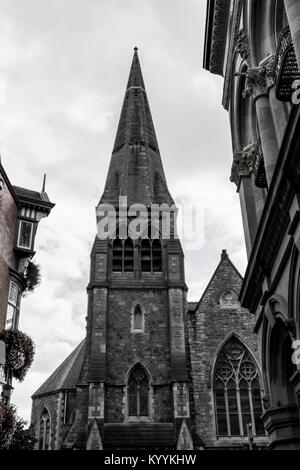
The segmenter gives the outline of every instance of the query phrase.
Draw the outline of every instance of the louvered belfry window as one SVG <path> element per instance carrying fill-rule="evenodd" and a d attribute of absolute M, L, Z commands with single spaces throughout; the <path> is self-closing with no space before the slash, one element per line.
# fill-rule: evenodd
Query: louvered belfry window
<path fill-rule="evenodd" d="M 141 418 L 149 416 L 149 382 L 147 374 L 144 368 L 138 363 L 132 370 L 129 377 L 128 382 L 128 413 L 129 417 L 136 418 Z"/>
<path fill-rule="evenodd" d="M 162 272 L 162 250 L 161 241 L 158 239 L 151 240 L 149 239 L 143 239 L 141 242 L 141 271 L 144 272 L 154 273 L 157 272 Z"/>
<path fill-rule="evenodd" d="M 247 425 L 252 424 L 253 435 L 265 435 L 264 431 L 261 419 L 260 419 L 263 412 L 262 407 L 261 389 L 258 369 L 253 358 L 250 353 L 238 338 L 233 336 L 225 345 L 222 349 L 217 359 L 214 376 L 214 386 L 217 433 L 220 436 L 234 437 L 237 436 L 247 436 Z"/>
<path fill-rule="evenodd" d="M 134 272 L 134 247 L 132 239 L 128 238 L 124 241 L 117 237 L 113 242 L 112 258 L 112 262 L 113 272 Z"/>

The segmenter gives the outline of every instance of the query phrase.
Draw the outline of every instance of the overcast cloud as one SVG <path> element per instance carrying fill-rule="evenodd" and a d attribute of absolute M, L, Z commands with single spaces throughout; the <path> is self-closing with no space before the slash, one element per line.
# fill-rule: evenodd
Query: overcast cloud
<path fill-rule="evenodd" d="M 36 246 L 36 260 L 42 268 L 42 283 L 35 293 L 22 300 L 20 329 L 32 336 L 36 344 L 36 359 L 23 384 L 16 383 L 12 401 L 18 406 L 19 414 L 29 420 L 31 404 L 30 396 L 57 366 L 85 336 L 86 293 L 89 271 L 89 254 L 96 231 L 95 208 L 100 198 L 104 185 L 133 53 L 133 47 L 138 45 L 141 64 L 169 188 L 175 200 L 197 205 L 202 215 L 203 244 L 197 252 L 185 250 L 186 281 L 190 289 L 189 300 L 198 300 L 217 265 L 223 248 L 227 248 L 231 258 L 241 272 L 245 270 L 246 260 L 239 203 L 234 185 L 229 182 L 230 168 L 232 159 L 228 115 L 221 107 L 222 79 L 211 75 L 202 69 L 202 62 L 206 0 L 14 0 L 1 0 L 0 33 L 0 149 L 3 163 L 13 184 L 41 190 L 43 173 L 47 173 L 47 193 L 56 206 L 49 218 L 40 223 Z"/>

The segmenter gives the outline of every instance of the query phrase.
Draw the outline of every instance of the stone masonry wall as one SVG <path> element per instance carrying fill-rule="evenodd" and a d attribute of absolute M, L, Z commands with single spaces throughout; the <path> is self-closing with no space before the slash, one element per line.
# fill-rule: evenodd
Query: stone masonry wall
<path fill-rule="evenodd" d="M 105 409 L 106 415 L 106 422 L 124 422 L 126 413 L 125 409 L 124 392 L 128 371 L 137 362 L 141 362 L 147 369 L 151 376 L 153 388 L 153 419 L 157 422 L 170 422 L 172 414 L 172 401 L 170 355 L 169 311 L 167 290 L 157 290 L 120 289 L 110 290 L 108 301 L 107 328 L 106 379 L 107 388 Z M 131 310 L 136 304 L 140 304 L 145 312 L 145 333 L 131 333 Z"/>
<path fill-rule="evenodd" d="M 194 429 L 207 446 L 227 446 L 247 444 L 243 439 L 238 439 L 233 444 L 233 440 L 217 439 L 216 433 L 212 376 L 214 364 L 219 350 L 223 343 L 233 332 L 246 343 L 259 362 L 257 339 L 253 332 L 254 324 L 254 317 L 246 310 L 239 307 L 235 309 L 221 307 L 219 301 L 222 294 L 230 289 L 238 295 L 243 281 L 227 257 L 221 262 L 199 304 L 195 312 L 189 312 L 187 318 L 188 336 L 187 340 L 188 344 L 190 368 L 193 389 L 191 393 L 191 406 L 194 416 Z"/>

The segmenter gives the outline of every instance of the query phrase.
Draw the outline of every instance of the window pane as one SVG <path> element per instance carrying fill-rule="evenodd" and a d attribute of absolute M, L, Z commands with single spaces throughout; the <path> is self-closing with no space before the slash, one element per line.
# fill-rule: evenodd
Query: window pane
<path fill-rule="evenodd" d="M 20 223 L 20 227 L 18 245 L 20 247 L 31 249 L 31 245 L 32 231 L 33 225 L 31 222 L 27 222 L 21 221 Z"/>
<path fill-rule="evenodd" d="M 139 388 L 140 411 L 140 416 L 144 417 L 148 416 L 149 412 L 148 407 L 148 381 L 145 379 L 140 383 Z"/>
<path fill-rule="evenodd" d="M 143 328 L 143 314 L 141 308 L 142 307 L 137 306 L 134 311 L 134 330 L 142 330 Z"/>
<path fill-rule="evenodd" d="M 5 329 L 9 329 L 13 328 L 14 321 L 15 315 L 15 307 L 9 304 L 8 304 L 6 320 L 5 327 Z"/>
<path fill-rule="evenodd" d="M 127 272 L 133 272 L 134 268 L 134 253 L 133 242 L 132 240 L 128 238 L 125 242 L 124 247 L 124 271 Z"/>
<path fill-rule="evenodd" d="M 153 271 L 156 272 L 161 272 L 162 270 L 162 251 L 161 244 L 160 240 L 154 240 L 152 245 L 153 265 Z"/>
<path fill-rule="evenodd" d="M 140 311 L 139 311 L 135 313 L 135 329 L 138 330 L 142 330 L 142 315 Z"/>
<path fill-rule="evenodd" d="M 239 436 L 240 434 L 239 419 L 238 412 L 237 399 L 237 395 L 235 385 L 233 383 L 229 385 L 228 394 L 228 405 L 230 418 L 231 434 L 233 436 Z"/>
<path fill-rule="evenodd" d="M 10 282 L 9 292 L 9 296 L 8 298 L 9 302 L 15 306 L 17 306 L 18 302 L 18 286 L 14 282 Z"/>
<path fill-rule="evenodd" d="M 113 271 L 116 272 L 122 272 L 122 262 L 123 246 L 122 242 L 120 239 L 116 239 L 113 243 Z"/>
<path fill-rule="evenodd" d="M 45 443 L 45 450 L 49 450 L 50 448 L 50 421 L 49 417 L 46 421 L 46 426 Z"/>
<path fill-rule="evenodd" d="M 256 429 L 256 434 L 259 435 L 265 435 L 264 427 L 262 422 L 261 417 L 263 413 L 261 396 L 261 392 L 259 384 L 256 379 L 252 385 L 252 396 L 254 412 L 255 425 Z"/>
<path fill-rule="evenodd" d="M 216 392 L 216 405 L 217 419 L 218 435 L 223 436 L 227 436 L 228 434 L 227 423 L 226 414 L 225 397 L 224 392 L 224 388 L 222 389 L 218 389 Z M 219 385 L 223 386 L 223 383 Z"/>
<path fill-rule="evenodd" d="M 128 392 L 128 410 L 129 416 L 137 416 L 137 385 L 135 381 L 131 379 L 129 383 Z"/>
<path fill-rule="evenodd" d="M 40 422 L 39 439 L 39 450 L 43 450 L 44 436 L 44 427 L 45 423 L 43 419 L 42 418 Z"/>
<path fill-rule="evenodd" d="M 247 425 L 251 423 L 252 423 L 252 419 L 251 412 L 249 394 L 249 387 L 247 382 L 243 380 L 240 384 L 240 389 L 241 409 L 242 411 L 243 429 L 245 437 L 247 434 Z"/>
<path fill-rule="evenodd" d="M 151 272 L 151 244 L 150 240 L 144 239 L 146 240 L 142 240 L 141 245 L 141 268 L 142 272 Z"/>

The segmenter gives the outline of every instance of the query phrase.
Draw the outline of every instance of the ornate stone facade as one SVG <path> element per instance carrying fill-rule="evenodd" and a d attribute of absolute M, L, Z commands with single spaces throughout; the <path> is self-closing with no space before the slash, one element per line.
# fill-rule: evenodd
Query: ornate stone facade
<path fill-rule="evenodd" d="M 225 78 L 223 104 L 230 112 L 234 152 L 231 180 L 237 184 L 241 204 L 249 263 L 240 296 L 241 305 L 253 312 L 262 360 L 266 411 L 263 417 L 265 428 L 271 440 L 270 448 L 281 449 L 300 449 L 299 366 L 292 358 L 293 347 L 300 338 L 300 321 L 299 312 L 300 278 L 299 157 L 299 141 L 300 117 L 299 106 L 293 106 L 292 95 L 294 80 L 299 78 L 300 50 L 299 36 L 300 26 L 300 4 L 293 0 L 284 0 L 265 2 L 252 0 L 247 2 L 234 1 L 231 21 L 227 21 L 226 43 L 230 45 L 226 51 L 220 50 L 224 60 Z M 205 58 L 209 57 L 212 44 L 207 40 Z M 206 59 L 203 66 L 214 73 L 213 68 Z M 243 44 L 231 49 L 231 43 L 239 44 L 238 39 Z M 214 22 L 212 14 L 208 19 L 208 24 Z M 209 12 L 214 2 L 208 0 Z M 242 141 L 245 133 L 250 142 Z M 252 135 L 246 134 L 250 126 Z"/>

